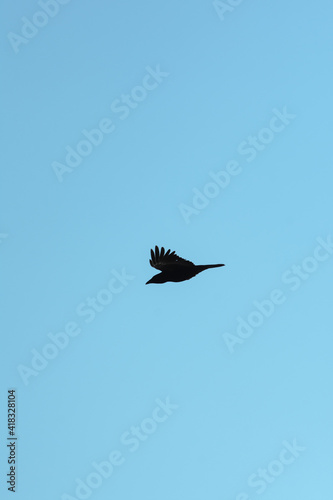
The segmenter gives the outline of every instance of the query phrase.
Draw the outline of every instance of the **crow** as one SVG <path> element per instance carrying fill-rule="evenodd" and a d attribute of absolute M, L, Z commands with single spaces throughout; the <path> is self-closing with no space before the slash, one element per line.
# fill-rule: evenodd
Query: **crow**
<path fill-rule="evenodd" d="M 160 249 L 155 245 L 155 252 L 151 248 L 151 254 L 150 265 L 162 272 L 152 277 L 146 284 L 155 283 L 178 282 L 188 280 L 206 269 L 220 267 L 224 266 L 224 264 L 204 265 L 196 265 L 191 262 L 180 257 L 169 249 L 165 252 L 164 246 Z"/>

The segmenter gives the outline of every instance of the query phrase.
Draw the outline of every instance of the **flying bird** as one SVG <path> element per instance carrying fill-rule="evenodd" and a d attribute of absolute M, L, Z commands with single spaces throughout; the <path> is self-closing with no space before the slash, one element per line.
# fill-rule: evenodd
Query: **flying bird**
<path fill-rule="evenodd" d="M 221 267 L 225 264 L 203 265 L 196 265 L 190 261 L 184 259 L 180 257 L 173 251 L 169 250 L 165 251 L 164 246 L 159 250 L 158 246 L 155 246 L 155 253 L 152 248 L 151 253 L 150 265 L 161 272 L 152 277 L 146 284 L 155 283 L 178 282 L 188 280 L 205 270 L 211 268 Z"/>

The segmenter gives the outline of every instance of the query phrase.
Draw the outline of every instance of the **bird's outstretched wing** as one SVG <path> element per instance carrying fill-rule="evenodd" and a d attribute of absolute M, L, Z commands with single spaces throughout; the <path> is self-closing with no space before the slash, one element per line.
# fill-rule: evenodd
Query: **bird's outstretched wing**
<path fill-rule="evenodd" d="M 195 265 L 191 262 L 180 257 L 169 249 L 169 250 L 165 251 L 164 247 L 161 247 L 161 251 L 156 245 L 155 248 L 155 252 L 151 248 L 151 254 L 150 265 L 155 268 L 161 271 L 166 270 L 168 266 L 191 267 Z"/>

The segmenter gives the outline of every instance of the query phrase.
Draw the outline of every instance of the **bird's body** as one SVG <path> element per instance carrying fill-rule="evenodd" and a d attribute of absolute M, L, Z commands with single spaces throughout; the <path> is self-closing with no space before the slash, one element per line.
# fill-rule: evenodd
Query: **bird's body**
<path fill-rule="evenodd" d="M 152 277 L 146 284 L 155 283 L 178 282 L 188 280 L 206 269 L 220 267 L 224 266 L 224 264 L 204 265 L 196 265 L 191 262 L 180 257 L 169 250 L 165 251 L 164 247 L 161 247 L 161 250 L 155 245 L 155 252 L 151 249 L 151 254 L 150 265 L 155 268 L 161 271 L 160 273 Z"/>

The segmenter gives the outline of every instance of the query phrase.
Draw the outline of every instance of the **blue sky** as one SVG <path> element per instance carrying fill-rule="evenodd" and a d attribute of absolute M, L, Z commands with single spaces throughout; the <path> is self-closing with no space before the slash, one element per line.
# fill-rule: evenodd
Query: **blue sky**
<path fill-rule="evenodd" d="M 52 0 L 43 2 L 19 1 L 8 6 L 1 17 L 3 77 L 2 82 L 2 162 L 0 247 L 2 267 L 1 291 L 3 344 L 1 367 L 1 497 L 12 498 L 5 483 L 8 471 L 7 390 L 16 390 L 16 499 L 131 499 L 294 500 L 332 499 L 331 365 L 332 337 L 331 290 L 333 262 L 331 137 L 332 97 L 332 3 L 326 0 L 315 6 L 309 2 L 237 1 L 101 2 Z M 154 273 L 149 264 L 149 250 L 159 244 L 198 264 L 224 263 L 226 267 L 207 271 L 187 282 L 144 286 Z"/>

